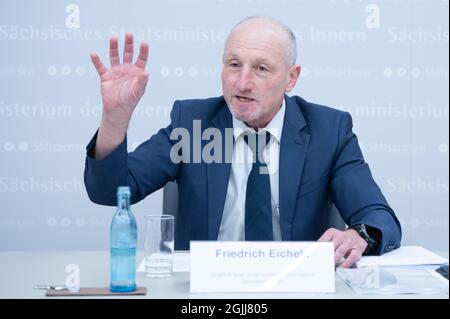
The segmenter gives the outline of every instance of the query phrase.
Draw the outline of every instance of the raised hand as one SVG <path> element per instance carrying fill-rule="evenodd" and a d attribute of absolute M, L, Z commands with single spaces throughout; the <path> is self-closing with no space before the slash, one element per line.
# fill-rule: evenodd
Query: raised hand
<path fill-rule="evenodd" d="M 103 109 L 104 113 L 122 113 L 131 115 L 138 102 L 144 93 L 148 78 L 148 74 L 145 70 L 148 54 L 149 45 L 144 42 L 141 45 L 139 55 L 137 61 L 133 65 L 133 34 L 127 33 L 125 39 L 124 55 L 122 64 L 120 65 L 118 47 L 118 39 L 114 37 L 110 39 L 110 55 L 111 69 L 105 67 L 96 53 L 91 53 L 91 59 L 101 79 L 101 92 L 103 103 Z"/>
<path fill-rule="evenodd" d="M 144 42 L 141 44 L 139 55 L 137 60 L 133 65 L 133 34 L 127 33 L 125 39 L 124 55 L 122 64 L 120 65 L 118 49 L 118 39 L 114 37 L 110 39 L 110 53 L 111 69 L 105 67 L 96 53 L 91 54 L 92 61 L 101 78 L 101 92 L 103 104 L 103 112 L 96 142 L 94 155 L 96 159 L 101 159 L 109 154 L 124 140 L 131 117 L 132 113 L 143 94 L 148 80 L 148 74 L 145 70 L 148 54 L 148 44 Z"/>

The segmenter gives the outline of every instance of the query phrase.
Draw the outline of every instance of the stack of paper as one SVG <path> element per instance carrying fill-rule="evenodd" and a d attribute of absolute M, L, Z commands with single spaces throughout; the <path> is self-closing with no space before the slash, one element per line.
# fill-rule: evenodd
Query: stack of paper
<path fill-rule="evenodd" d="M 448 264 L 448 260 L 422 247 L 414 246 L 405 246 L 380 256 L 366 256 L 357 262 L 357 268 L 344 269 L 339 267 L 336 274 L 358 294 L 379 294 L 383 295 L 394 294 L 421 294 L 448 295 L 449 287 L 448 280 L 443 277 L 435 271 L 438 266 L 444 264 Z"/>
<path fill-rule="evenodd" d="M 357 263 L 357 267 L 384 266 L 418 266 L 437 265 L 448 264 L 448 260 L 422 247 L 416 246 L 404 246 L 390 252 L 386 253 L 381 256 L 365 256 L 360 259 Z"/>

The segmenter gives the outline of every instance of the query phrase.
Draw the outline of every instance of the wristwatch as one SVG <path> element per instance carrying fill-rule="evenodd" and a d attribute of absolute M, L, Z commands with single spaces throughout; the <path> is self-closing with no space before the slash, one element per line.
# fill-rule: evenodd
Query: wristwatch
<path fill-rule="evenodd" d="M 365 224 L 358 224 L 351 227 L 349 228 L 354 230 L 368 243 L 367 247 L 363 253 L 363 255 L 373 254 L 376 253 L 377 248 L 379 243 L 377 241 L 373 236 L 369 235 L 368 229 L 367 228 Z"/>

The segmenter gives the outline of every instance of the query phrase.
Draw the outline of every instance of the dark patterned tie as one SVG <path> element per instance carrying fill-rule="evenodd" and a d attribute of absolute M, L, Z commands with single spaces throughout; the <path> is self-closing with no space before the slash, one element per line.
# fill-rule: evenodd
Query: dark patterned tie
<path fill-rule="evenodd" d="M 255 158 L 247 183 L 245 210 L 245 240 L 254 241 L 265 241 L 273 240 L 272 216 L 271 197 L 270 180 L 267 167 L 262 155 L 266 145 L 268 145 L 270 138 L 270 133 L 266 132 L 254 134 L 250 137 L 245 134 L 244 139 L 252 150 Z M 267 144 L 262 144 L 264 140 Z"/>

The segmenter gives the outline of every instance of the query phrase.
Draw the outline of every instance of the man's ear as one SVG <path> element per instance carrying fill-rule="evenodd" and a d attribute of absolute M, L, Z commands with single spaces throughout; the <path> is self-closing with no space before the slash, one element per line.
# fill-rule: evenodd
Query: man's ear
<path fill-rule="evenodd" d="M 299 77 L 301 72 L 301 66 L 297 64 L 291 67 L 288 73 L 289 77 L 289 81 L 287 86 L 286 87 L 285 92 L 287 93 L 291 91 L 294 88 Z"/>

